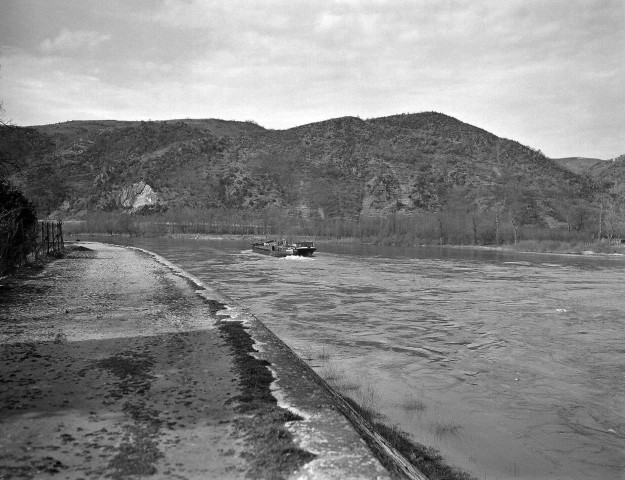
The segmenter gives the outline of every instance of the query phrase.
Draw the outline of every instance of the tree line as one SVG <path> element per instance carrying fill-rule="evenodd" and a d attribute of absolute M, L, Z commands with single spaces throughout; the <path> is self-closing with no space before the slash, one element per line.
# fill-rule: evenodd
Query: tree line
<path fill-rule="evenodd" d="M 543 242 L 577 242 L 588 243 L 598 240 L 601 234 L 611 231 L 614 239 L 620 239 L 620 234 L 625 233 L 623 222 L 613 221 L 604 206 L 601 226 L 590 221 L 600 222 L 596 212 L 589 212 L 587 220 L 582 223 L 565 225 L 559 228 L 516 223 L 513 210 L 492 208 L 481 211 L 470 211 L 465 208 L 447 208 L 438 212 L 404 213 L 393 213 L 373 216 L 359 215 L 344 217 L 295 216 L 285 209 L 273 208 L 258 211 L 242 209 L 171 209 L 162 213 L 150 215 L 139 215 L 122 212 L 92 212 L 81 222 L 68 222 L 66 230 L 75 233 L 138 235 L 215 234 L 220 235 L 242 235 L 264 237 L 333 239 L 338 240 L 353 239 L 368 243 L 406 245 L 491 245 L 514 244 L 529 240 Z"/>

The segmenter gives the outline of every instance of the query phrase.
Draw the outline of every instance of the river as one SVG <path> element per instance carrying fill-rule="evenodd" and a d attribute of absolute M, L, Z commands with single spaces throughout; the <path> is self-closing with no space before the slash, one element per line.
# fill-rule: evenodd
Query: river
<path fill-rule="evenodd" d="M 482 479 L 624 480 L 625 476 L 625 259 L 617 257 L 517 254 L 457 248 L 404 248 L 322 244 L 313 258 L 273 258 L 253 253 L 247 242 L 218 239 L 213 240 L 114 238 L 113 243 L 131 244 L 156 252 L 247 308 L 323 376 L 383 414 L 388 422 L 398 425 L 419 442 L 437 448 L 448 461 Z"/>

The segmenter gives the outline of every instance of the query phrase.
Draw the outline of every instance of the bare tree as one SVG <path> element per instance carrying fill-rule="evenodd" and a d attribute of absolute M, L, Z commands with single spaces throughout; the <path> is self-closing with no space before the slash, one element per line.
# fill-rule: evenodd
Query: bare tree
<path fill-rule="evenodd" d="M 6 119 L 4 115 L 5 111 L 2 102 L 0 102 L 0 177 L 6 177 L 19 166 L 17 160 L 13 154 L 11 146 L 11 139 L 17 131 L 17 127 L 9 120 Z"/>

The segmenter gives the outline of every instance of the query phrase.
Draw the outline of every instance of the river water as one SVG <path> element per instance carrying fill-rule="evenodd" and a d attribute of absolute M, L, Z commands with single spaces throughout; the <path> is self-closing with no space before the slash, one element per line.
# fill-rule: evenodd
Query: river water
<path fill-rule="evenodd" d="M 252 253 L 247 242 L 222 240 L 138 239 L 114 240 L 156 252 L 244 306 L 325 377 L 382 414 L 422 443 L 437 448 L 449 462 L 482 479 L 625 479 L 625 259 L 616 257 L 517 254 L 465 249 L 411 248 L 323 245 L 313 258 L 274 258 Z"/>

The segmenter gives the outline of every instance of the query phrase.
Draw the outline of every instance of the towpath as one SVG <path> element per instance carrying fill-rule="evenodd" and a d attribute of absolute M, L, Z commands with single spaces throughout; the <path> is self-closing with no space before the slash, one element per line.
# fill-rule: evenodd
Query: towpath
<path fill-rule="evenodd" d="M 0 478 L 136 478 L 140 477 L 192 479 L 199 478 L 317 478 L 321 479 L 390 478 L 348 421 L 337 410 L 330 395 L 284 345 L 245 310 L 158 257 L 139 250 L 87 242 L 71 248 L 67 256 L 52 263 L 33 276 L 0 280 Z"/>

